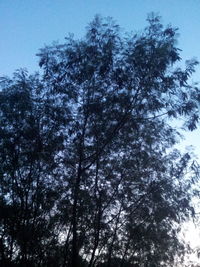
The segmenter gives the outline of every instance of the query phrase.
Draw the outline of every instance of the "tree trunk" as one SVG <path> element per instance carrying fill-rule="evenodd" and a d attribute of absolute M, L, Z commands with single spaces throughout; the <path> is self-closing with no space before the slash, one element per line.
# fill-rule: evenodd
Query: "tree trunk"
<path fill-rule="evenodd" d="M 81 179 L 81 159 L 79 163 L 78 173 L 75 185 L 74 194 L 74 198 L 72 216 L 72 250 L 71 263 L 71 267 L 78 267 L 79 265 L 78 253 L 77 238 L 77 205 L 78 201 L 79 187 Z"/>

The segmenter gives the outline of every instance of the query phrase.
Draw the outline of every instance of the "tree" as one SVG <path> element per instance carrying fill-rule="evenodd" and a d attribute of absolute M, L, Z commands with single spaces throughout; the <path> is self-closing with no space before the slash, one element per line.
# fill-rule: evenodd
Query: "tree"
<path fill-rule="evenodd" d="M 178 117 L 183 118 L 185 127 L 192 131 L 197 126 L 200 96 L 198 88 L 189 84 L 189 79 L 195 68 L 196 60 L 187 61 L 185 70 L 176 66 L 180 59 L 180 51 L 176 46 L 176 30 L 169 26 L 164 29 L 158 17 L 148 16 L 148 25 L 142 34 L 133 34 L 122 36 L 118 25 L 111 19 L 103 19 L 97 16 L 88 26 L 85 38 L 77 41 L 70 36 L 63 45 L 56 44 L 42 49 L 39 54 L 43 75 L 36 85 L 33 78 L 26 84 L 25 88 L 33 88 L 38 91 L 37 100 L 31 98 L 32 107 L 36 101 L 40 111 L 39 121 L 43 121 L 43 126 L 34 138 L 27 139 L 27 132 L 23 138 L 28 146 L 41 139 L 43 149 L 38 160 L 44 173 L 42 173 L 35 167 L 44 187 L 44 191 L 48 196 L 48 190 L 52 191 L 52 204 L 43 209 L 36 219 L 45 218 L 39 250 L 43 251 L 43 260 L 38 261 L 35 266 L 50 266 L 50 261 L 54 261 L 54 265 L 75 267 L 82 266 L 142 266 L 146 267 L 161 266 L 172 266 L 175 258 L 184 254 L 186 248 L 177 235 L 183 222 L 195 214 L 191 200 L 194 193 L 193 189 L 198 177 L 197 172 L 198 168 L 188 153 L 182 155 L 178 150 L 172 149 L 180 137 L 178 131 L 172 127 L 171 120 Z M 22 156 L 27 149 L 21 147 L 21 160 L 23 167 L 26 160 Z M 9 120 L 8 129 L 20 132 Z M 3 192 L 5 206 L 10 198 Z M 20 123 L 27 122 L 27 116 L 19 119 Z M 9 86 L 7 81 L 2 95 L 6 93 Z M 41 198 L 41 205 L 50 199 Z M 6 178 L 6 170 L 2 168 L 2 175 Z M 20 253 L 24 254 L 22 247 L 18 245 Z M 27 160 L 28 164 L 32 164 L 31 156 Z M 34 198 L 30 197 L 31 202 L 36 203 Z M 23 168 L 18 162 L 17 169 Z M 30 184 L 27 174 L 25 180 Z M 46 223 L 52 227 L 45 228 Z M 7 245 L 5 238 L 3 248 Z M 29 129 L 34 130 L 34 124 Z M 10 135 L 7 140 L 12 141 Z M 38 256 L 37 252 L 32 258 Z M 17 88 L 22 88 L 21 83 Z M 11 153 L 6 153 L 12 158 Z M 29 107 L 29 113 L 33 113 Z M 9 172 L 13 169 L 9 166 Z M 9 182 L 5 187 L 9 187 Z M 16 176 L 17 181 L 20 177 Z"/>
<path fill-rule="evenodd" d="M 27 73 L 24 70 L 16 72 L 12 80 L 7 78 L 1 81 L 2 89 L 0 96 L 1 127 L 0 134 L 0 164 L 1 162 L 0 173 L 1 177 L 0 184 L 0 203 L 1 207 L 0 224 L 1 243 L 0 248 L 0 256 L 1 266 L 9 266 L 13 263 L 16 266 L 44 266 L 42 262 L 45 254 L 49 255 L 49 249 L 55 242 L 57 237 L 54 233 L 55 222 L 55 204 L 59 197 L 59 182 L 52 178 L 57 175 L 57 153 L 61 151 L 62 137 L 58 132 L 58 121 L 53 121 L 57 112 L 50 103 L 49 99 L 45 96 L 43 86 L 40 81 L 38 75 L 28 77 Z"/>

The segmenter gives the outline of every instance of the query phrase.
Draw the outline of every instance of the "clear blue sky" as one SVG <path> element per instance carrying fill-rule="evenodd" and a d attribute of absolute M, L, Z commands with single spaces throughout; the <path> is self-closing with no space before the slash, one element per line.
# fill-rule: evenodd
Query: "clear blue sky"
<path fill-rule="evenodd" d="M 142 29 L 145 25 L 145 21 L 148 13 L 153 11 L 158 13 L 162 16 L 164 25 L 170 23 L 180 29 L 179 45 L 183 50 L 183 59 L 195 56 L 200 58 L 200 0 L 0 0 L 0 75 L 4 74 L 9 75 L 16 69 L 21 67 L 25 67 L 32 72 L 37 69 L 37 57 L 34 56 L 40 48 L 45 44 L 49 44 L 54 40 L 64 41 L 64 37 L 70 32 L 74 33 L 77 38 L 83 36 L 87 23 L 90 22 L 97 13 L 103 16 L 111 16 L 127 31 Z"/>
<path fill-rule="evenodd" d="M 123 28 L 127 31 L 138 30 L 143 29 L 146 24 L 146 20 L 147 14 L 153 11 L 159 13 L 162 17 L 163 23 L 166 24 L 170 23 L 174 26 L 179 28 L 180 37 L 178 46 L 183 50 L 182 55 L 183 60 L 196 56 L 200 61 L 200 0 L 0 0 L 0 76 L 5 75 L 10 75 L 18 68 L 25 67 L 31 72 L 38 70 L 38 60 L 35 55 L 44 44 L 51 44 L 52 41 L 58 40 L 62 43 L 69 32 L 74 33 L 75 37 L 79 38 L 84 35 L 86 25 L 92 20 L 95 14 L 100 14 L 103 16 L 112 16 L 119 24 Z M 197 152 L 200 158 L 200 142 L 198 141 L 200 131 L 187 135 L 186 145 L 192 144 L 197 147 Z M 200 80 L 200 67 L 198 67 L 194 80 Z"/>

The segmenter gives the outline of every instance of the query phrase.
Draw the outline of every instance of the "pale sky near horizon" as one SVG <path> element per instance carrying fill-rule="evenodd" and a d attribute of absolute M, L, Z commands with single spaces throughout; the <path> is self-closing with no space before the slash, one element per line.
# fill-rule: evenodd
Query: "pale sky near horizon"
<path fill-rule="evenodd" d="M 161 16 L 164 25 L 169 24 L 179 28 L 180 36 L 178 40 L 178 47 L 183 50 L 181 54 L 183 61 L 195 57 L 200 60 L 200 0 L 0 0 L 0 76 L 6 75 L 10 76 L 16 69 L 26 67 L 30 73 L 38 70 L 38 59 L 35 55 L 40 48 L 50 44 L 54 41 L 64 42 L 64 37 L 70 33 L 74 33 L 76 38 L 80 38 L 84 35 L 86 26 L 93 18 L 95 14 L 99 14 L 103 16 L 110 16 L 114 18 L 121 27 L 127 31 L 136 31 L 141 30 L 145 27 L 146 23 L 147 14 L 153 11 Z M 196 154 L 200 157 L 200 143 L 199 139 L 200 133 L 200 129 L 194 132 L 186 134 L 186 140 L 182 143 L 182 147 L 186 145 L 194 145 Z M 200 67 L 198 67 L 193 79 L 200 82 Z"/>

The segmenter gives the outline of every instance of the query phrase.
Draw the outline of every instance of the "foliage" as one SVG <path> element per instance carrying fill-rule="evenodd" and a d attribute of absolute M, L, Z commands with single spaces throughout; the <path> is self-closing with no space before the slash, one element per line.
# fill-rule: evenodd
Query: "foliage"
<path fill-rule="evenodd" d="M 192 130 L 197 127 L 200 95 L 198 88 L 191 86 L 188 81 L 195 68 L 196 60 L 187 61 L 185 70 L 176 66 L 180 59 L 180 51 L 176 46 L 176 30 L 169 26 L 164 29 L 158 17 L 148 16 L 148 26 L 142 34 L 133 34 L 122 36 L 119 26 L 111 19 L 103 19 L 98 16 L 88 26 L 85 38 L 76 42 L 71 35 L 62 46 L 57 44 L 39 50 L 40 66 L 44 72 L 41 78 L 37 75 L 29 76 L 23 71 L 17 72 L 13 79 L 3 79 L 0 97 L 0 111 L 2 124 L 0 132 L 1 189 L 0 193 L 2 214 L 0 220 L 1 241 L 0 245 L 1 261 L 27 266 L 87 266 L 136 266 L 152 267 L 157 266 L 172 266 L 175 258 L 183 256 L 187 246 L 177 237 L 183 222 L 195 214 L 191 201 L 193 194 L 193 186 L 197 180 L 197 168 L 189 153 L 183 154 L 173 148 L 180 138 L 179 133 L 171 126 L 171 119 L 182 118 L 187 129 Z"/>

